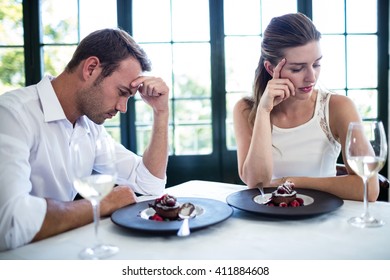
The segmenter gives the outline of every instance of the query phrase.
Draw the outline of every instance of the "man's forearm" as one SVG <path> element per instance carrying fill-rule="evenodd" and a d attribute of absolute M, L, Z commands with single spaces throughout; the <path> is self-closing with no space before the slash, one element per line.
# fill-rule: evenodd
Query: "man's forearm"
<path fill-rule="evenodd" d="M 155 114 L 151 138 L 150 142 L 147 148 L 144 153 L 143 158 L 144 164 L 151 173 L 155 176 L 162 179 L 165 178 L 168 158 L 168 120 L 169 112 L 165 112 L 163 113 Z"/>

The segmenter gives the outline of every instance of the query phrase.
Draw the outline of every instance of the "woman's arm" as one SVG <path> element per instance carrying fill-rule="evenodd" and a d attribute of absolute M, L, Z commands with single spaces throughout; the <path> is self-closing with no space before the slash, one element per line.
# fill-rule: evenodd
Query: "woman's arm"
<path fill-rule="evenodd" d="M 345 190 L 345 197 L 350 199 L 359 200 L 363 200 L 363 183 L 361 179 L 350 167 L 347 162 L 346 157 L 345 145 L 348 128 L 350 122 L 358 122 L 362 120 L 353 101 L 348 97 L 341 95 L 332 95 L 329 106 L 330 127 L 333 134 L 336 139 L 339 139 L 342 147 L 342 157 L 348 171 L 348 177 L 352 177 L 351 181 L 347 181 L 348 185 L 343 185 L 342 178 L 337 178 L 342 182 L 337 185 Z M 379 192 L 379 184 L 377 176 L 374 176 L 368 180 L 368 201 L 374 201 L 378 198 Z"/>
<path fill-rule="evenodd" d="M 273 170 L 272 147 L 272 136 L 271 113 L 274 107 L 295 94 L 294 86 L 290 80 L 282 78 L 280 73 L 287 60 L 283 58 L 276 67 L 272 66 L 269 61 L 265 61 L 265 67 L 272 77 L 268 82 L 265 90 L 261 97 L 257 108 L 255 120 L 252 128 L 248 121 L 249 117 L 250 107 L 245 100 L 238 101 L 234 109 L 234 125 L 237 144 L 237 153 L 239 174 L 241 179 L 251 188 L 258 187 L 256 185 L 269 186 L 272 176 Z"/>
<path fill-rule="evenodd" d="M 346 160 L 345 151 L 345 142 L 349 123 L 361 121 L 359 114 L 352 100 L 345 96 L 336 94 L 331 97 L 329 105 L 329 118 L 330 128 L 334 138 L 339 140 L 342 147 L 342 156 L 348 172 L 348 175 L 321 178 L 307 177 L 291 177 L 275 179 L 271 183 L 272 186 L 276 186 L 287 180 L 294 182 L 295 186 L 302 188 L 315 189 L 331 193 L 345 199 L 363 201 L 363 180 L 350 168 Z M 379 185 L 377 176 L 374 176 L 368 180 L 368 200 L 372 202 L 377 200 L 379 193 Z"/>
<path fill-rule="evenodd" d="M 271 132 L 270 113 L 262 111 L 257 113 L 256 119 L 253 129 L 251 127 L 248 120 L 250 111 L 248 105 L 244 99 L 241 99 L 236 105 L 233 112 L 235 134 L 237 146 L 237 153 L 238 169 L 241 180 L 251 188 L 255 187 L 259 184 L 268 185 L 272 177 L 272 143 Z"/>

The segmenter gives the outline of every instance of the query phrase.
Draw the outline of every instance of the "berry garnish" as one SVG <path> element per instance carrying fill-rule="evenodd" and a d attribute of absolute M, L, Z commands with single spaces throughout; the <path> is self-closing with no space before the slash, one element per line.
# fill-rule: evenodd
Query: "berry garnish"
<path fill-rule="evenodd" d="M 300 205 L 300 203 L 296 200 L 292 200 L 294 201 L 290 202 L 290 206 L 293 207 L 299 207 Z"/>
<path fill-rule="evenodd" d="M 174 197 L 170 197 L 166 199 L 165 204 L 170 207 L 171 207 L 175 206 L 176 202 L 176 199 L 172 198 Z"/>
<path fill-rule="evenodd" d="M 157 221 L 163 221 L 163 218 L 156 213 L 154 215 L 149 217 L 150 220 Z"/>
<path fill-rule="evenodd" d="M 283 187 L 279 186 L 277 189 L 277 193 L 280 194 L 285 194 L 285 189 Z"/>
<path fill-rule="evenodd" d="M 161 203 L 159 204 L 164 205 L 165 205 L 170 207 L 175 206 L 177 200 L 176 197 L 173 196 L 168 194 L 164 194 L 159 198 L 155 199 L 155 204 Z"/>
<path fill-rule="evenodd" d="M 301 206 L 305 205 L 304 204 L 304 202 L 302 198 L 297 197 L 296 200 L 300 205 Z"/>

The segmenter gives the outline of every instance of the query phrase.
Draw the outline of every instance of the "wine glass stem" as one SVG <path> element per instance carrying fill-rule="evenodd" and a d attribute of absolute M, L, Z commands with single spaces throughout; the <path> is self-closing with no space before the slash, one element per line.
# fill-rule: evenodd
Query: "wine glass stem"
<path fill-rule="evenodd" d="M 368 188 L 367 184 L 368 178 L 364 177 L 362 177 L 364 186 L 364 194 L 363 198 L 364 208 L 364 213 L 363 215 L 364 219 L 368 219 L 370 215 L 369 216 L 368 203 Z"/>
<path fill-rule="evenodd" d="M 95 240 L 97 246 L 100 243 L 98 231 L 100 218 L 100 204 L 99 200 L 94 200 L 94 198 L 91 202 L 93 209 L 94 228 L 95 236 Z"/>

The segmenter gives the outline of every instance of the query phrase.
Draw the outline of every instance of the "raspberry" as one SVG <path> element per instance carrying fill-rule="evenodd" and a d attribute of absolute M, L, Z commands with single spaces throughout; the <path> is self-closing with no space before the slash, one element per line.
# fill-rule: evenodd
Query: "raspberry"
<path fill-rule="evenodd" d="M 175 206 L 176 202 L 176 200 L 174 199 L 175 198 L 169 197 L 165 202 L 166 205 L 170 207 Z"/>
<path fill-rule="evenodd" d="M 284 194 L 285 193 L 285 189 L 282 187 L 278 187 L 277 189 L 277 193 L 280 194 Z"/>
<path fill-rule="evenodd" d="M 149 217 L 150 220 L 157 221 L 163 221 L 162 217 L 155 213 L 154 215 Z"/>
<path fill-rule="evenodd" d="M 160 197 L 156 199 L 155 200 L 155 205 L 159 203 L 163 205 L 169 206 L 170 207 L 175 206 L 177 200 L 176 197 L 168 194 L 165 194 Z"/>
<path fill-rule="evenodd" d="M 302 198 L 297 197 L 296 200 L 300 205 L 301 206 L 305 205 L 304 204 L 304 202 Z"/>
<path fill-rule="evenodd" d="M 161 201 L 162 201 L 166 198 L 167 194 L 165 194 L 160 197 L 156 199 L 155 200 L 156 203 L 161 203 Z"/>
<path fill-rule="evenodd" d="M 290 202 L 290 206 L 293 207 L 299 207 L 300 205 L 300 203 L 296 200 L 292 200 L 294 201 Z"/>
<path fill-rule="evenodd" d="M 288 207 L 287 203 L 283 202 L 282 201 L 279 205 L 279 207 Z"/>

